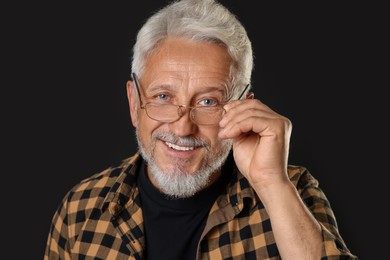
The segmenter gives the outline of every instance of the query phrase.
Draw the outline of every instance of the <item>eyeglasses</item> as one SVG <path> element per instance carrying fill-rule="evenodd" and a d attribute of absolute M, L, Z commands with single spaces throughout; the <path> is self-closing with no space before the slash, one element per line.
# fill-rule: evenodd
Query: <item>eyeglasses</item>
<path fill-rule="evenodd" d="M 223 107 L 224 104 L 219 105 L 215 106 L 195 106 L 179 105 L 164 103 L 164 104 L 152 102 L 143 103 L 141 98 L 140 89 L 140 85 L 137 78 L 136 74 L 132 72 L 132 77 L 136 87 L 140 102 L 140 108 L 145 110 L 148 117 L 156 121 L 167 123 L 171 123 L 176 121 L 180 119 L 184 114 L 186 109 L 190 109 L 190 118 L 192 122 L 198 125 L 215 125 L 219 123 L 226 112 Z M 244 95 L 245 91 L 249 88 L 250 84 L 247 85 L 239 97 L 238 100 Z"/>

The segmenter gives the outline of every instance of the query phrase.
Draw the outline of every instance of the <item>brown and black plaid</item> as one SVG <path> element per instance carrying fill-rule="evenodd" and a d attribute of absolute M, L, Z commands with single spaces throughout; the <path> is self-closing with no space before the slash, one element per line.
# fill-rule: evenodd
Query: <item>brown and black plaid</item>
<path fill-rule="evenodd" d="M 142 159 L 138 153 L 123 161 L 121 165 L 107 169 L 82 181 L 67 193 L 53 218 L 47 242 L 44 260 L 65 259 L 144 259 L 145 243 L 142 209 L 136 184 L 138 168 Z M 247 181 L 235 168 L 230 182 L 225 193 L 220 195 L 215 202 L 210 212 L 205 229 L 200 240 L 197 259 L 281 259 L 275 242 L 269 217 L 263 205 Z M 323 241 L 322 259 L 357 259 L 348 249 L 339 233 L 335 217 L 328 201 L 325 195 L 318 185 L 318 181 L 303 167 L 290 165 L 288 170 L 289 176 L 305 203 L 322 227 Z"/>

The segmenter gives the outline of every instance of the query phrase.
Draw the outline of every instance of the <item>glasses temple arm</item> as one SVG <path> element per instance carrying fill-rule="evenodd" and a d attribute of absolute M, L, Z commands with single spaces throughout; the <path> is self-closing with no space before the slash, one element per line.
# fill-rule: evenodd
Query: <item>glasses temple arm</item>
<path fill-rule="evenodd" d="M 131 73 L 131 76 L 135 85 L 139 98 L 140 103 L 140 107 L 142 108 L 144 107 L 141 97 L 139 83 L 136 75 L 133 71 L 133 73 Z"/>
<path fill-rule="evenodd" d="M 239 101 L 243 96 L 244 94 L 247 90 L 248 89 L 250 88 L 250 84 L 248 83 L 244 89 L 243 91 L 238 98 Z"/>

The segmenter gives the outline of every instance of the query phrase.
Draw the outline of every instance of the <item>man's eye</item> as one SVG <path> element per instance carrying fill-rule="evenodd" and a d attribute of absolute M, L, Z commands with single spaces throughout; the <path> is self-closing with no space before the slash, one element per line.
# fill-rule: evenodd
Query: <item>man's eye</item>
<path fill-rule="evenodd" d="M 203 99 L 200 103 L 200 105 L 205 106 L 213 106 L 217 105 L 217 102 L 215 100 L 211 99 Z"/>
<path fill-rule="evenodd" d="M 165 101 L 166 100 L 169 98 L 168 95 L 164 94 L 160 94 L 156 95 L 156 97 L 157 99 Z"/>

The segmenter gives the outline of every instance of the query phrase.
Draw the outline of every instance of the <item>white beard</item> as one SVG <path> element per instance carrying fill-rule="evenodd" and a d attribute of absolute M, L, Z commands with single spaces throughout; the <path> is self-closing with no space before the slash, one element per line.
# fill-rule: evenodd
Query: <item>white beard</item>
<path fill-rule="evenodd" d="M 215 151 L 210 150 L 207 157 L 204 158 L 201 168 L 194 172 L 189 172 L 184 169 L 184 167 L 176 167 L 171 170 L 161 170 L 157 164 L 153 155 L 153 147 L 145 148 L 139 136 L 137 127 L 136 132 L 136 136 L 140 151 L 142 156 L 147 163 L 150 170 L 150 173 L 157 184 L 159 189 L 164 193 L 174 198 L 185 198 L 190 197 L 206 187 L 209 183 L 210 177 L 214 172 L 218 171 L 226 160 L 232 147 L 232 142 L 230 139 L 226 140 L 221 140 L 219 144 L 219 150 Z M 190 146 L 203 146 L 206 148 L 211 147 L 208 143 L 202 140 L 197 139 L 193 137 L 177 137 L 170 133 L 157 133 L 159 132 L 153 134 L 152 141 L 154 143 L 161 138 L 166 141 L 178 144 Z"/>

